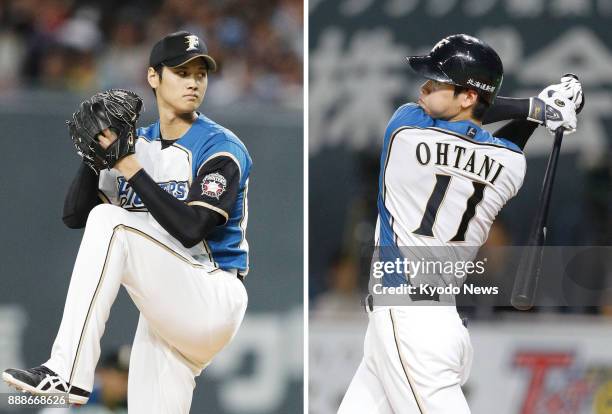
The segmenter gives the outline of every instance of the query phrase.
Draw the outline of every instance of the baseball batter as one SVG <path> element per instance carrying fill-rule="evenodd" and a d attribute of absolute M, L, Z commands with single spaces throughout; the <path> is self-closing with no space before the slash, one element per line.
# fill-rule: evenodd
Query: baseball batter
<path fill-rule="evenodd" d="M 140 312 L 130 363 L 128 401 L 130 413 L 189 413 L 195 383 L 194 379 L 231 340 L 239 328 L 247 306 L 247 295 L 242 280 L 249 270 L 248 245 L 245 237 L 248 215 L 247 192 L 252 161 L 245 146 L 232 132 L 196 111 L 204 99 L 210 71 L 216 70 L 216 62 L 208 53 L 205 43 L 193 33 L 179 32 L 166 36 L 152 48 L 147 79 L 156 96 L 160 120 L 136 131 L 135 150 L 113 161 L 113 168 L 98 170 L 112 155 L 115 142 L 129 147 L 131 138 L 104 122 L 122 109 L 121 99 L 135 99 L 126 91 L 110 91 L 82 104 L 70 125 L 74 140 L 88 165 L 82 165 L 66 197 L 63 220 L 68 227 L 85 229 L 70 283 L 60 327 L 48 361 L 40 366 L 24 370 L 7 368 L 2 377 L 9 385 L 34 394 L 67 392 L 71 403 L 86 404 L 92 388 L 95 368 L 100 355 L 100 342 L 110 310 L 120 286 L 124 286 Z M 82 154 L 97 144 L 93 142 L 79 147 L 95 124 L 95 140 L 103 150 L 103 158 Z"/>
<path fill-rule="evenodd" d="M 561 84 L 549 86 L 536 98 L 525 99 L 495 98 L 502 84 L 503 66 L 498 54 L 482 41 L 468 35 L 454 35 L 441 40 L 427 56 L 408 57 L 411 68 L 427 79 L 421 87 L 419 101 L 401 106 L 391 118 L 385 133 L 380 166 L 376 243 L 383 258 L 416 250 L 419 259 L 425 252 L 454 260 L 472 261 L 478 247 L 485 242 L 494 219 L 506 202 L 517 194 L 525 177 L 526 163 L 522 150 L 529 137 L 540 123 L 552 131 L 564 127 L 568 134 L 576 129 L 576 110 L 583 102 L 580 83 L 573 77 L 564 77 Z M 410 413 L 459 414 L 470 412 L 461 388 L 468 377 L 472 358 L 472 348 L 468 333 L 454 306 L 439 306 L 441 298 L 433 296 L 407 296 L 405 305 L 382 305 L 382 297 L 374 295 L 373 304 L 368 305 L 369 323 L 365 338 L 363 358 L 338 411 L 342 414 Z M 383 277 L 385 287 L 397 287 L 410 282 L 404 273 L 390 272 Z M 515 119 L 493 135 L 483 129 L 482 123 Z M 461 280 L 451 275 L 449 281 L 443 277 L 426 280 L 433 285 L 460 284 Z"/>

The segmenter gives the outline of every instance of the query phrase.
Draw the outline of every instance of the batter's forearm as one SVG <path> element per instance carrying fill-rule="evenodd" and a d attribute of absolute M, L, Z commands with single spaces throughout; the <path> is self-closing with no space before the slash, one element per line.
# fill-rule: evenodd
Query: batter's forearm
<path fill-rule="evenodd" d="M 483 124 L 487 124 L 500 121 L 511 120 L 511 121 L 493 133 L 493 136 L 502 137 L 514 143 L 522 149 L 525 147 L 530 137 L 540 124 L 533 120 L 538 117 L 538 113 L 543 116 L 544 107 L 542 102 L 536 98 L 519 98 L 497 97 L 494 104 L 488 110 L 483 120 Z"/>
<path fill-rule="evenodd" d="M 98 187 L 99 177 L 94 171 L 85 164 L 81 164 L 76 176 L 73 181 L 65 198 L 62 219 L 66 226 L 70 228 L 81 228 L 85 226 L 89 212 L 97 205 L 102 203 L 98 196 Z"/>
<path fill-rule="evenodd" d="M 495 100 L 493 105 L 487 110 L 483 120 L 483 124 L 487 124 L 501 121 L 512 120 L 524 120 L 528 118 L 530 111 L 530 98 L 514 98 L 498 96 Z"/>
<path fill-rule="evenodd" d="M 502 137 L 514 143 L 523 150 L 532 134 L 538 126 L 537 123 L 526 120 L 515 120 L 508 123 L 493 133 L 493 136 Z"/>

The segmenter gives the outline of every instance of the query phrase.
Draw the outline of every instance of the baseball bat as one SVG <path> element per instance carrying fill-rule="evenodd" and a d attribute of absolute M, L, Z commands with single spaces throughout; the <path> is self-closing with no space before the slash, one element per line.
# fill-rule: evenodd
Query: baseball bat
<path fill-rule="evenodd" d="M 529 310 L 533 305 L 538 282 L 541 272 L 543 246 L 546 240 L 547 220 L 550 202 L 561 144 L 563 139 L 563 128 L 558 128 L 555 133 L 553 148 L 549 157 L 539 201 L 538 209 L 534 220 L 532 226 L 526 249 L 520 260 L 513 288 L 511 299 L 511 303 L 516 309 L 523 310 Z"/>
<path fill-rule="evenodd" d="M 563 129 L 559 127 L 556 131 L 553 147 L 548 162 L 541 191 L 538 209 L 531 230 L 526 249 L 520 260 L 511 298 L 511 303 L 517 310 L 529 310 L 533 305 L 541 272 L 543 248 L 546 238 L 548 213 L 561 144 L 563 139 Z M 575 113 L 580 113 L 584 106 L 585 98 L 583 93 L 581 103 Z M 580 80 L 575 74 L 569 73 L 564 75 Z"/>

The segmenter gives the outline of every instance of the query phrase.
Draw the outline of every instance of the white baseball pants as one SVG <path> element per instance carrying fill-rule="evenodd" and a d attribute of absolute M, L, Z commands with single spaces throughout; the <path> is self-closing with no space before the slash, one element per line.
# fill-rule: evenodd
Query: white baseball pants
<path fill-rule="evenodd" d="M 463 325 L 455 307 L 449 306 L 379 306 L 369 313 L 369 322 L 364 343 L 364 356 L 338 410 L 339 414 L 470 414 L 469 409 L 461 388 L 469 376 L 473 351 L 467 330 Z"/>
<path fill-rule="evenodd" d="M 111 307 L 122 284 L 141 313 L 131 355 L 129 376 L 128 403 L 130 413 L 189 413 L 195 383 L 194 378 L 209 364 L 212 359 L 234 336 L 242 321 L 247 305 L 247 294 L 242 282 L 233 274 L 195 261 L 177 241 L 155 229 L 147 220 L 145 214 L 132 213 L 113 205 L 99 205 L 91 211 L 77 257 L 69 287 L 61 324 L 49 360 L 45 365 L 71 384 L 86 390 L 93 389 L 94 371 L 100 355 L 100 342 Z"/>

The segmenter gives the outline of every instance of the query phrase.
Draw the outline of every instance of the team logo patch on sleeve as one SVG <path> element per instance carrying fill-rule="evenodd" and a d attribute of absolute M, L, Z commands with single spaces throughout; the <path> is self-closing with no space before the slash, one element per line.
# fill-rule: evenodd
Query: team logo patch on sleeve
<path fill-rule="evenodd" d="M 202 195 L 214 198 L 219 199 L 222 194 L 226 191 L 227 183 L 225 177 L 217 172 L 211 173 L 205 176 L 202 183 Z"/>

